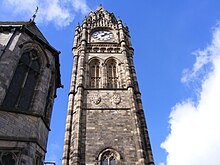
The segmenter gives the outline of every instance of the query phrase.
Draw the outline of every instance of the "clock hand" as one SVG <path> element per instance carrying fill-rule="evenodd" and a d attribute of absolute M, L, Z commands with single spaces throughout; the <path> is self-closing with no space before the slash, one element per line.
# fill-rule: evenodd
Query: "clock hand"
<path fill-rule="evenodd" d="M 102 37 L 107 36 L 111 34 L 110 32 L 106 32 L 102 34 Z"/>

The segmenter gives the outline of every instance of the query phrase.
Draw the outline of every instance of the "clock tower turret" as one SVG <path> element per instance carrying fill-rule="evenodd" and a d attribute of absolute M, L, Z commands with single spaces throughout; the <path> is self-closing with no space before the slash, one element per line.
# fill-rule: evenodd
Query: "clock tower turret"
<path fill-rule="evenodd" d="M 123 24 L 120 18 L 116 19 L 113 13 L 108 12 L 101 6 L 95 11 L 90 13 L 84 20 L 82 26 L 78 25 L 75 32 L 73 49 L 74 61 L 70 91 L 67 118 L 62 165 L 141 165 L 154 165 L 153 157 L 142 105 L 141 100 L 141 95 L 139 89 L 133 62 L 133 49 L 131 43 L 128 27 Z"/>

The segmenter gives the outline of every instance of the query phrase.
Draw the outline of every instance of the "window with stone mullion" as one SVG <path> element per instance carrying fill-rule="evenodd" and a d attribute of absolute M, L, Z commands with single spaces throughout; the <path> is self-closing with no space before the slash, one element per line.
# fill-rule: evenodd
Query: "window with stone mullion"
<path fill-rule="evenodd" d="M 111 59 L 113 60 L 110 60 L 107 64 L 107 79 L 108 83 L 107 83 L 109 88 L 117 88 L 117 82 L 118 80 L 116 68 L 116 64 L 115 60 Z"/>
<path fill-rule="evenodd" d="M 31 51 L 29 52 L 23 53 L 17 67 L 6 94 L 5 98 L 3 102 L 3 107 L 13 109 L 13 108 L 23 110 L 25 111 L 29 109 L 29 108 L 34 91 L 40 70 L 40 66 L 39 59 L 35 51 Z"/>
<path fill-rule="evenodd" d="M 90 86 L 95 88 L 99 88 L 100 80 L 100 72 L 99 61 L 96 59 L 90 62 Z"/>
<path fill-rule="evenodd" d="M 102 157 L 102 165 L 116 165 L 115 154 L 109 151 L 105 153 Z"/>
<path fill-rule="evenodd" d="M 111 160 L 109 159 L 107 160 L 103 160 L 102 165 L 116 165 L 116 161 L 115 160 Z"/>

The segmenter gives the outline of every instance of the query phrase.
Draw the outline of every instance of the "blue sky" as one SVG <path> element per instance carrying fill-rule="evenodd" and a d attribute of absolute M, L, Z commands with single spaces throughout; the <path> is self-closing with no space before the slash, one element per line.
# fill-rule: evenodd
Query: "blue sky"
<path fill-rule="evenodd" d="M 106 10 L 114 13 L 117 18 L 119 15 L 123 22 L 129 27 L 135 52 L 134 57 L 135 66 L 142 95 L 142 99 L 155 161 L 155 165 L 220 165 L 220 159 L 218 154 L 220 151 L 220 121 L 218 118 L 220 115 L 220 104 L 218 100 L 220 97 L 220 37 L 220 0 L 214 0 L 138 0 L 134 1 L 122 0 L 118 1 L 96 0 L 91 1 L 87 0 L 47 0 L 43 1 L 39 0 L 2 0 L 0 3 L 0 20 L 29 20 L 33 14 L 37 5 L 39 9 L 36 20 L 38 26 L 48 40 L 57 50 L 61 51 L 60 57 L 61 67 L 61 78 L 65 89 L 58 89 L 57 97 L 55 101 L 54 109 L 51 124 L 51 131 L 49 136 L 47 160 L 54 160 L 59 165 L 61 164 L 63 144 L 69 87 L 73 60 L 71 52 L 73 41 L 74 30 L 79 21 L 81 25 L 83 19 L 89 11 L 95 10 L 101 3 Z"/>

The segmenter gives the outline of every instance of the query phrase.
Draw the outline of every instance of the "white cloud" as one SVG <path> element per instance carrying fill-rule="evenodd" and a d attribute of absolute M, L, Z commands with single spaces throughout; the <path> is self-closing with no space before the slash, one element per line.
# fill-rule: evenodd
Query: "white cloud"
<path fill-rule="evenodd" d="M 87 13 L 89 10 L 88 6 L 86 5 L 86 1 L 84 0 L 75 0 L 71 2 L 73 3 L 72 4 L 75 10 L 78 11 L 80 10 L 82 13 Z"/>
<path fill-rule="evenodd" d="M 220 159 L 219 155 L 220 151 L 220 26 L 217 26 L 213 32 L 213 38 L 212 42 L 206 49 L 197 51 L 196 53 L 196 61 L 194 65 L 192 70 L 187 70 L 183 76 L 182 81 L 186 83 L 190 82 L 194 83 L 198 82 L 202 85 L 199 89 L 198 97 L 196 102 L 189 99 L 175 105 L 172 109 L 169 122 L 170 126 L 170 132 L 165 141 L 161 145 L 167 152 L 167 165 L 220 165 Z"/>
<path fill-rule="evenodd" d="M 68 25 L 74 20 L 74 16 L 76 12 L 80 12 L 81 14 L 85 14 L 89 12 L 89 8 L 85 0 L 62 0 L 64 1 L 58 0 L 43 0 L 45 1 L 39 0 L 3 0 L 3 4 L 1 5 L 0 10 L 4 11 L 6 13 L 8 20 L 11 17 L 19 18 L 18 17 L 29 20 L 34 13 L 34 12 L 37 6 L 39 7 L 39 10 L 37 14 L 36 21 L 36 22 L 41 23 L 52 23 L 59 27 L 63 27 Z"/>

